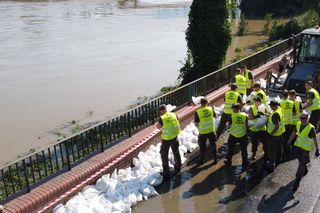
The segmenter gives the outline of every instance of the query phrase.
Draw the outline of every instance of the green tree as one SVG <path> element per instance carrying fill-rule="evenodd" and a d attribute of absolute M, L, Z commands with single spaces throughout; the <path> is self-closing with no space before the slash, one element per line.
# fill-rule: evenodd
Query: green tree
<path fill-rule="evenodd" d="M 310 28 L 316 26 L 318 24 L 319 18 L 318 14 L 313 10 L 310 10 L 306 12 L 302 20 L 302 26 L 305 28 Z"/>
<path fill-rule="evenodd" d="M 182 84 L 185 84 L 205 75 L 221 67 L 225 59 L 227 48 L 229 47 L 231 40 L 231 33 L 230 26 L 229 11 L 226 0 L 218 0 L 214 1 L 210 0 L 193 0 L 190 10 L 189 17 L 189 24 L 186 33 L 186 37 L 188 49 L 187 57 L 184 65 L 180 70 L 180 78 L 182 78 Z"/>
<path fill-rule="evenodd" d="M 244 14 L 241 14 L 240 19 L 239 25 L 238 28 L 238 33 L 236 33 L 240 36 L 243 36 L 248 30 L 248 23 L 245 19 L 245 18 Z"/>
<path fill-rule="evenodd" d="M 272 20 L 272 18 L 273 14 L 271 13 L 267 13 L 264 17 L 264 19 L 266 22 L 263 27 L 263 33 L 265 34 L 269 34 L 270 32 L 270 23 Z"/>

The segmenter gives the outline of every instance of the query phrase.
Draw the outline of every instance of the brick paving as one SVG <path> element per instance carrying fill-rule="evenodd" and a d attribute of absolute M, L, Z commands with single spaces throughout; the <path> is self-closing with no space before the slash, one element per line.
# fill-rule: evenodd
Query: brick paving
<path fill-rule="evenodd" d="M 17 198 L 4 205 L 3 213 L 47 212 L 51 212 L 54 207 L 60 203 L 64 203 L 80 191 L 87 185 L 93 184 L 102 176 L 108 173 L 112 173 L 114 169 L 124 168 L 131 165 L 132 159 L 137 156 L 140 151 L 146 149 L 152 144 L 160 142 L 160 130 L 156 129 L 156 125 L 151 125 L 128 138 L 113 146 L 103 152 L 91 158 L 68 171 L 49 181 L 31 190 L 31 192 Z M 185 106 L 177 112 L 180 119 L 182 128 L 184 128 L 193 119 L 193 115 L 198 106 Z M 210 94 L 207 97 L 210 103 L 216 105 L 220 105 L 223 101 L 224 94 L 228 90 L 228 86 L 224 86 Z M 267 70 L 273 69 L 277 69 L 277 64 L 274 64 L 281 58 L 279 57 L 253 71 L 256 78 L 258 79 L 264 76 Z"/>

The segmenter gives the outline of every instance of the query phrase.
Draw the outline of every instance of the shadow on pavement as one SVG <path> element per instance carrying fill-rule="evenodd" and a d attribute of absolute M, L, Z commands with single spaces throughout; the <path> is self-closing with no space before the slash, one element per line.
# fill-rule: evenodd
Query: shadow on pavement
<path fill-rule="evenodd" d="M 294 199 L 293 193 L 290 189 L 294 181 L 289 182 L 286 186 L 280 187 L 278 191 L 274 194 L 269 197 L 271 198 L 266 199 L 266 194 L 262 197 L 259 204 L 258 205 L 257 210 L 260 212 L 265 213 L 276 212 L 278 213 L 287 211 L 292 208 L 299 204 L 299 201 L 295 201 L 291 204 L 288 206 L 286 206 L 288 202 Z"/>

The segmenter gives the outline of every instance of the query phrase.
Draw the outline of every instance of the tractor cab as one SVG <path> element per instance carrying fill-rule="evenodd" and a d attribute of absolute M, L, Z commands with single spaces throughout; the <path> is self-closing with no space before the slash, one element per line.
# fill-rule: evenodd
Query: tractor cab
<path fill-rule="evenodd" d="M 320 74 L 320 27 L 316 27 L 314 28 L 306 29 L 298 36 L 294 38 L 294 48 L 292 52 L 293 58 L 291 66 L 288 67 L 288 72 L 286 77 L 280 81 L 270 72 L 268 76 L 267 82 L 269 93 L 273 93 L 277 94 L 282 93 L 284 89 L 290 90 L 294 89 L 301 97 L 305 96 L 305 88 L 304 86 L 306 81 L 310 80 L 314 82 L 316 79 L 319 72 Z"/>

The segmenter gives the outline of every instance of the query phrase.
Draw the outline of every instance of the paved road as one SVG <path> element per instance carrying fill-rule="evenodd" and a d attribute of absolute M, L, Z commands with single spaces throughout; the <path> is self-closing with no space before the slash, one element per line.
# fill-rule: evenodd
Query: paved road
<path fill-rule="evenodd" d="M 221 159 L 217 165 L 212 165 L 212 161 L 210 153 L 208 153 L 207 162 L 201 166 L 196 165 L 197 158 L 183 169 L 182 173 L 172 179 L 170 183 L 164 184 L 157 189 L 161 195 L 139 204 L 132 211 L 136 213 L 143 212 L 150 212 L 154 213 L 163 212 L 199 212 L 203 213 L 208 212 L 239 212 L 243 213 L 252 212 L 305 212 L 316 213 L 320 212 L 320 202 L 317 204 L 320 194 L 320 159 L 316 159 L 312 156 L 308 174 L 302 181 L 300 187 L 294 195 L 289 189 L 293 183 L 298 163 L 297 160 L 292 160 L 278 166 L 273 173 L 269 174 L 263 170 L 261 159 L 251 163 L 250 169 L 241 173 L 240 168 L 241 161 L 239 151 L 233 159 L 233 167 L 225 167 Z M 249 145 L 248 150 L 251 150 Z"/>

